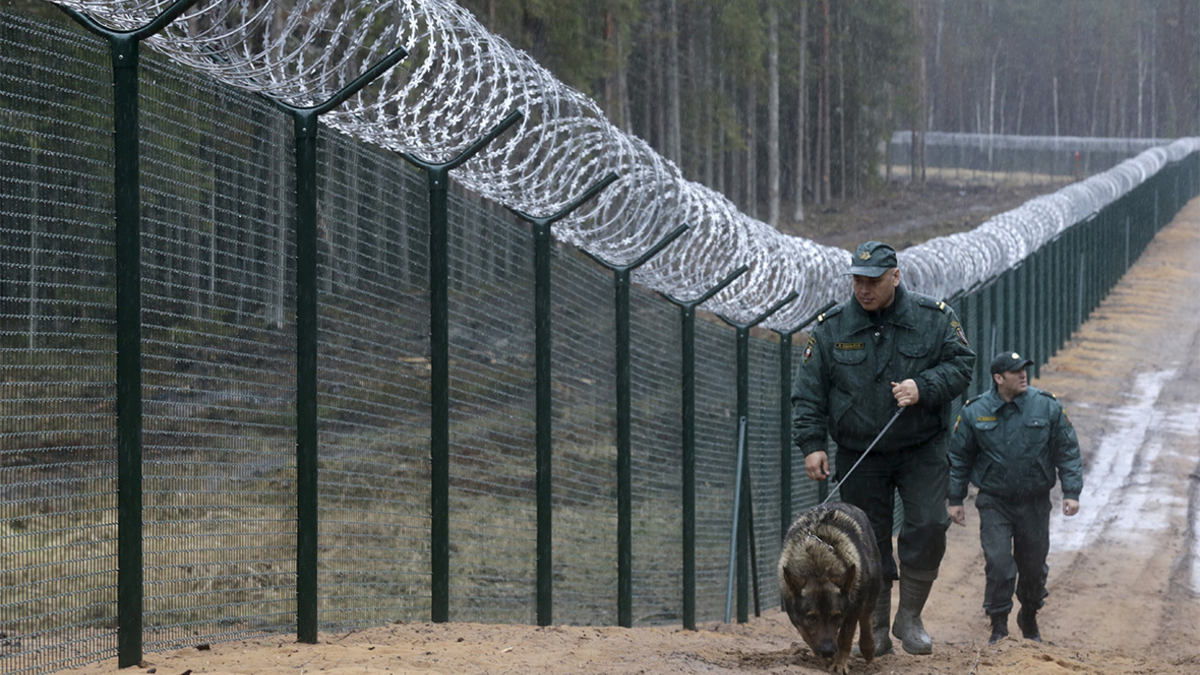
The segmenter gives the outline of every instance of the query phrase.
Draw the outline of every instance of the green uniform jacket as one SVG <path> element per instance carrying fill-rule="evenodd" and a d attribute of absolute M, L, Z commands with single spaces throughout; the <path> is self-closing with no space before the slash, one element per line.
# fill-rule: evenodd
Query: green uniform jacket
<path fill-rule="evenodd" d="M 1006 498 L 1032 497 L 1050 492 L 1057 480 L 1061 480 L 1064 498 L 1078 500 L 1083 486 L 1081 457 L 1076 434 L 1060 403 L 1050 393 L 1030 387 L 1010 403 L 1003 401 L 994 388 L 965 406 L 955 424 L 950 447 L 951 463 L 949 505 L 961 505 L 966 495 L 968 479 L 982 491 Z"/>
<path fill-rule="evenodd" d="M 792 392 L 794 445 L 806 455 L 826 449 L 826 433 L 842 448 L 863 453 L 898 409 L 891 383 L 911 378 L 918 384 L 919 402 L 901 415 L 875 449 L 883 453 L 920 445 L 949 429 L 952 401 L 967 389 L 976 355 L 969 347 L 953 310 L 944 303 L 898 286 L 892 306 L 871 317 L 853 297 L 822 315 L 810 335 Z"/>

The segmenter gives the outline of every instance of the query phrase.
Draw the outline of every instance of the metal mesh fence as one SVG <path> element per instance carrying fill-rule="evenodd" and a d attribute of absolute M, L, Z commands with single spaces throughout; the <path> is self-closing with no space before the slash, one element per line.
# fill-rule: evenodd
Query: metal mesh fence
<path fill-rule="evenodd" d="M 99 42 L 8 14 L 0 14 L 0 589 L 0 671 L 11 673 L 45 672 L 110 656 L 116 650 L 116 466 L 114 264 L 112 257 L 112 149 L 107 123 L 112 98 Z"/>
<path fill-rule="evenodd" d="M 1010 183 L 1043 182 L 1056 179 L 1077 180 L 1105 171 L 1145 150 L 1167 144 L 1171 139 L 1126 138 L 1050 137 L 989 134 L 926 132 L 923 139 L 923 161 L 927 176 L 955 183 Z M 892 177 L 907 179 L 912 170 L 913 158 L 913 136 L 911 131 L 895 131 L 888 145 Z"/>
<path fill-rule="evenodd" d="M 615 386 L 615 314 L 611 276 L 573 251 L 557 248 L 553 262 L 553 381 L 555 403 L 553 422 L 554 457 L 553 461 L 554 605 L 555 623 L 616 624 L 617 531 L 615 411 L 612 403 Z"/>
<path fill-rule="evenodd" d="M 108 46 L 81 34 L 0 14 L 0 390 L 0 673 L 36 673 L 115 655 L 130 611 L 147 650 L 295 631 L 298 613 L 300 464 L 298 187 L 294 119 L 266 102 L 143 54 L 140 70 L 140 311 L 141 508 L 130 515 L 118 506 L 119 386 L 112 108 Z M 429 618 L 434 607 L 432 360 L 430 195 L 425 177 L 391 153 L 325 129 L 317 144 L 317 617 L 325 631 Z M 520 219 L 463 190 L 449 199 L 449 619 L 533 623 L 539 616 L 533 234 Z M 613 275 L 561 243 L 552 250 L 552 621 L 574 624 L 618 624 L 617 323 Z M 1013 268 L 955 301 L 971 341 L 984 351 L 1011 342 L 1044 362 L 1198 186 L 1194 154 L 1076 226 Z M 678 307 L 638 289 L 632 293 L 632 625 L 675 624 L 683 614 L 682 319 Z M 736 331 L 705 316 L 696 322 L 696 620 L 725 617 L 733 524 L 738 420 Z M 774 574 L 781 536 L 780 347 L 774 340 L 750 340 L 748 444 L 758 596 L 764 609 L 778 605 Z M 139 603 L 119 602 L 117 523 L 131 517 L 143 531 Z M 799 456 L 791 459 L 793 515 L 820 500 Z M 799 367 L 805 337 L 797 333 L 792 363 Z"/>
<path fill-rule="evenodd" d="M 750 414 L 748 422 L 748 449 L 750 461 L 750 481 L 754 505 L 753 518 L 755 556 L 753 561 L 757 574 L 758 607 L 762 608 L 778 606 L 779 602 L 776 578 L 776 570 L 781 550 L 782 534 L 778 514 L 781 501 L 781 444 L 778 420 L 779 400 L 780 361 L 778 344 L 765 340 L 751 339 L 749 354 L 749 377 L 753 385 L 750 392 Z"/>
<path fill-rule="evenodd" d="M 164 62 L 146 58 L 141 93 L 142 324 L 144 613 L 147 650 L 166 649 L 189 643 L 198 631 L 217 641 L 291 629 L 294 619 L 295 536 L 294 395 L 294 290 L 288 199 L 293 189 L 279 150 L 287 147 L 289 126 L 260 99 L 220 87 L 199 77 L 174 73 Z"/>
<path fill-rule="evenodd" d="M 340 629 L 377 624 L 400 617 L 429 615 L 429 408 L 428 313 L 427 210 L 421 178 L 397 162 L 395 156 L 328 132 L 317 165 L 323 168 L 321 189 L 322 221 L 318 231 L 319 269 L 319 414 L 321 422 L 319 444 L 319 613 L 326 625 Z"/>
<path fill-rule="evenodd" d="M 451 205 L 456 217 L 450 220 L 452 285 L 450 315 L 451 393 L 451 492 L 450 496 L 451 586 L 451 618 L 461 620 L 534 622 L 535 616 L 536 520 L 534 430 L 534 368 L 532 238 L 528 230 L 494 214 L 480 201 L 462 199 Z"/>
<path fill-rule="evenodd" d="M 729 571 L 729 557 L 733 520 L 737 438 L 736 371 L 733 367 L 736 353 L 736 333 L 722 324 L 698 319 L 696 323 L 696 474 L 697 488 L 696 511 L 696 607 L 697 621 L 723 620 L 725 615 L 726 588 Z"/>
<path fill-rule="evenodd" d="M 681 325 L 679 309 L 644 293 L 632 293 L 633 344 L 637 345 L 632 362 L 633 431 L 632 438 L 632 584 L 637 590 L 633 598 L 633 625 L 681 622 L 683 534 L 682 515 L 681 390 L 682 371 L 680 353 Z"/>

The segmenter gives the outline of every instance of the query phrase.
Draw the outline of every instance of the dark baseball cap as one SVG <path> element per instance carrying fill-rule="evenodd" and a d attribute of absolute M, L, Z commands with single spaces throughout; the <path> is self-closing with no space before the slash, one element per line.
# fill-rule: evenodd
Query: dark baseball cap
<path fill-rule="evenodd" d="M 898 267 L 896 253 L 894 249 L 886 244 L 876 241 L 869 241 L 859 245 L 853 255 L 852 265 L 849 269 L 848 274 L 870 277 L 880 277 L 886 270 Z"/>
<path fill-rule="evenodd" d="M 1008 372 L 1023 370 L 1028 366 L 1033 364 L 1032 360 L 1023 357 L 1015 352 L 1004 352 L 997 355 L 991 363 L 990 370 L 991 374 L 998 374 Z"/>

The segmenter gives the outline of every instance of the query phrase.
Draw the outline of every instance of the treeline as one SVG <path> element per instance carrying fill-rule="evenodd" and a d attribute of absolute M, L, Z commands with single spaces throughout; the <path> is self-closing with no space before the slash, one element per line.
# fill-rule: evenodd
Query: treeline
<path fill-rule="evenodd" d="M 877 177 L 881 142 L 897 129 L 1006 134 L 1126 137 L 1174 137 L 1200 134 L 1200 4 L 1193 0 L 629 0 L 461 0 L 486 26 L 529 52 L 564 81 L 596 98 L 616 125 L 643 138 L 682 168 L 684 175 L 724 193 L 748 213 L 772 223 L 788 217 L 803 219 L 803 206 L 861 195 Z"/>
<path fill-rule="evenodd" d="M 804 193 L 806 202 L 818 204 L 864 192 L 880 160 L 879 141 L 894 128 L 903 127 L 917 109 L 916 87 L 910 76 L 917 54 L 911 0 L 876 0 L 870 3 L 823 0 L 572 0 L 557 2 L 529 0 L 464 0 L 485 26 L 527 51 L 567 83 L 593 96 L 617 126 L 648 141 L 665 157 L 679 165 L 685 176 L 722 192 L 751 215 L 777 224 L 781 218 L 803 218 L 797 194 Z"/>
<path fill-rule="evenodd" d="M 913 162 L 921 162 L 921 131 L 1146 138 L 1200 135 L 1200 1 L 1184 0 L 460 0 L 488 28 L 526 51 L 566 83 L 594 97 L 617 126 L 644 139 L 680 167 L 686 177 L 721 191 L 749 214 L 772 223 L 803 219 L 803 207 L 861 195 L 878 179 L 882 143 L 894 130 L 915 129 Z M 45 0 L 4 0 L 19 13 L 64 17 Z"/>
<path fill-rule="evenodd" d="M 1066 135 L 1103 137 L 1170 138 L 1200 134 L 1200 4 L 1194 0 L 996 0 L 969 2 L 928 0 L 918 3 L 924 48 L 923 66 L 927 74 L 927 125 L 930 130 L 1025 135 Z"/>

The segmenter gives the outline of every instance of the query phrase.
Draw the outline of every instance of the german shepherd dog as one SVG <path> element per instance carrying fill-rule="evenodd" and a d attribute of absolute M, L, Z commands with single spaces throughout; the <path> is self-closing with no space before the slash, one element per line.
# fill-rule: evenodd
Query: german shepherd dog
<path fill-rule="evenodd" d="M 872 528 L 864 512 L 855 506 L 839 502 L 814 507 L 801 514 L 790 527 L 784 541 L 778 568 L 780 591 L 789 618 L 813 652 L 824 659 L 832 659 L 832 672 L 847 675 L 856 625 L 859 630 L 859 648 L 866 662 L 871 662 L 876 651 L 872 628 L 872 614 L 883 585 L 880 557 Z"/>

